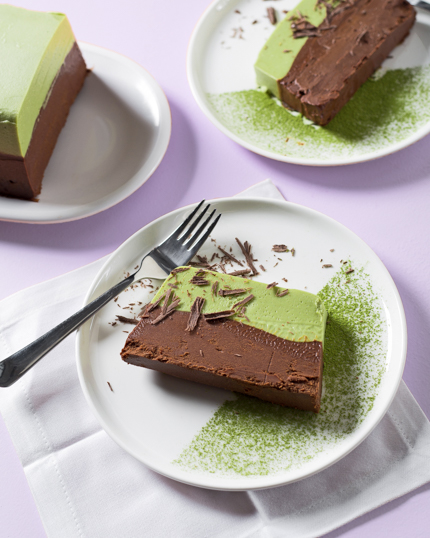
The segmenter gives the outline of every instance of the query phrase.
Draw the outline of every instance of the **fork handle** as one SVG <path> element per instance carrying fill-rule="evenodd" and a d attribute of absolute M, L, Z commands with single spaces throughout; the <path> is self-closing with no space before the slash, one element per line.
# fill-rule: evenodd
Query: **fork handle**
<path fill-rule="evenodd" d="M 33 342 L 14 354 L 0 362 L 0 387 L 7 387 L 11 385 L 23 375 L 45 355 L 71 333 L 78 328 L 104 306 L 114 298 L 121 292 L 131 285 L 135 276 L 134 274 L 114 286 L 80 310 Z"/>

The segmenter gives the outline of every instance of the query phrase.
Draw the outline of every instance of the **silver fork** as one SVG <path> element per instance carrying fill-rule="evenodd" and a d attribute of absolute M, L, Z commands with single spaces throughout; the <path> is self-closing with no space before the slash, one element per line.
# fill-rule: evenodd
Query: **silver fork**
<path fill-rule="evenodd" d="M 156 247 L 143 257 L 136 272 L 127 277 L 63 322 L 27 346 L 0 362 L 0 387 L 7 387 L 13 384 L 43 357 L 65 338 L 79 327 L 99 310 L 134 282 L 151 276 L 155 278 L 164 278 L 175 268 L 188 263 L 201 247 L 215 227 L 221 216 L 220 212 L 213 220 L 216 211 L 215 208 L 195 232 L 194 231 L 210 207 L 209 203 L 194 220 L 194 218 L 204 203 L 204 199 L 184 221 L 163 243 Z"/>

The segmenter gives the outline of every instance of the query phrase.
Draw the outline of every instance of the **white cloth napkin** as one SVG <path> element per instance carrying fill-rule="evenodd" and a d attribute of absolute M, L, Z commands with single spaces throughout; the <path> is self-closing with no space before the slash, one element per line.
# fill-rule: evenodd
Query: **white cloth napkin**
<path fill-rule="evenodd" d="M 0 390 L 0 409 L 21 460 L 48 536 L 53 538 L 150 537 L 200 538 L 204 537 L 239 538 L 311 537 L 323 535 L 361 515 L 430 481 L 430 424 L 403 382 L 389 411 L 375 430 L 358 448 L 335 465 L 312 477 L 287 486 L 256 492 L 224 492 L 199 489 L 178 483 L 154 473 L 115 444 L 101 428 L 91 412 L 81 392 L 75 367 L 74 338 L 69 337 L 12 387 Z M 104 260 L 92 264 L 47 282 L 22 291 L 2 301 L 0 309 L 0 358 L 4 358 L 39 336 L 82 306 L 84 296 Z M 283 198 L 268 179 L 245 192 L 246 196 Z"/>

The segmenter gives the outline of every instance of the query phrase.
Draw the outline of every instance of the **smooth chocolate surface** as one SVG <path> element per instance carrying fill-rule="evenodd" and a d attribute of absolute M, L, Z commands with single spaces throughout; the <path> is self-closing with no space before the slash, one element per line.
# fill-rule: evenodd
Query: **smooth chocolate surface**
<path fill-rule="evenodd" d="M 57 139 L 66 121 L 70 108 L 82 86 L 87 72 L 86 65 L 76 42 L 67 56 L 59 73 L 51 88 L 49 98 L 41 110 L 35 125 L 29 147 L 24 158 L 4 154 L 0 154 L 0 194 L 23 199 L 32 199 L 40 193 L 44 172 L 54 149 Z"/>
<path fill-rule="evenodd" d="M 295 59 L 288 73 L 279 83 L 280 97 L 283 102 L 318 124 L 325 125 L 332 119 L 361 86 L 379 67 L 395 46 L 402 42 L 408 34 L 415 20 L 415 10 L 406 0 L 358 0 L 350 3 L 346 0 L 344 3 L 347 8 L 319 27 L 318 36 L 309 38 Z"/>
<path fill-rule="evenodd" d="M 143 319 L 129 335 L 121 354 L 123 360 L 128 363 L 152 369 L 181 378 L 250 395 L 281 405 L 317 412 L 320 406 L 323 358 L 322 343 L 318 341 L 296 342 L 283 339 L 256 328 L 233 320 L 225 319 L 210 322 L 200 317 L 194 330 L 186 331 L 190 315 L 188 312 L 176 311 L 156 325 L 150 323 L 160 314 L 160 308 L 156 308 L 148 317 Z"/>

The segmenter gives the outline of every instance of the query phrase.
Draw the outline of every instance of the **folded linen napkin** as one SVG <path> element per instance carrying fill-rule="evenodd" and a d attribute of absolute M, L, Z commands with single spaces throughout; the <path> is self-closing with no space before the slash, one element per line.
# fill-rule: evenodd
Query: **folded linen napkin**
<path fill-rule="evenodd" d="M 89 409 L 80 388 L 75 366 L 74 337 L 69 337 L 12 387 L 0 390 L 0 409 L 21 460 L 48 536 L 54 538 L 87 538 L 110 537 L 133 538 L 138 536 L 192 538 L 215 536 L 223 538 L 271 538 L 291 536 L 295 538 L 321 536 L 361 515 L 430 481 L 430 424 L 403 382 L 389 411 L 369 437 L 355 450 L 336 464 L 314 476 L 296 483 L 264 491 L 244 492 L 227 492 L 204 490 L 178 483 L 154 473 L 116 445 L 101 428 Z M 18 293 L 2 301 L 0 311 L 0 360 L 19 349 L 80 308 L 89 286 L 105 260 L 101 259 L 85 267 Z M 268 179 L 241 194 L 246 196 L 283 198 Z"/>

